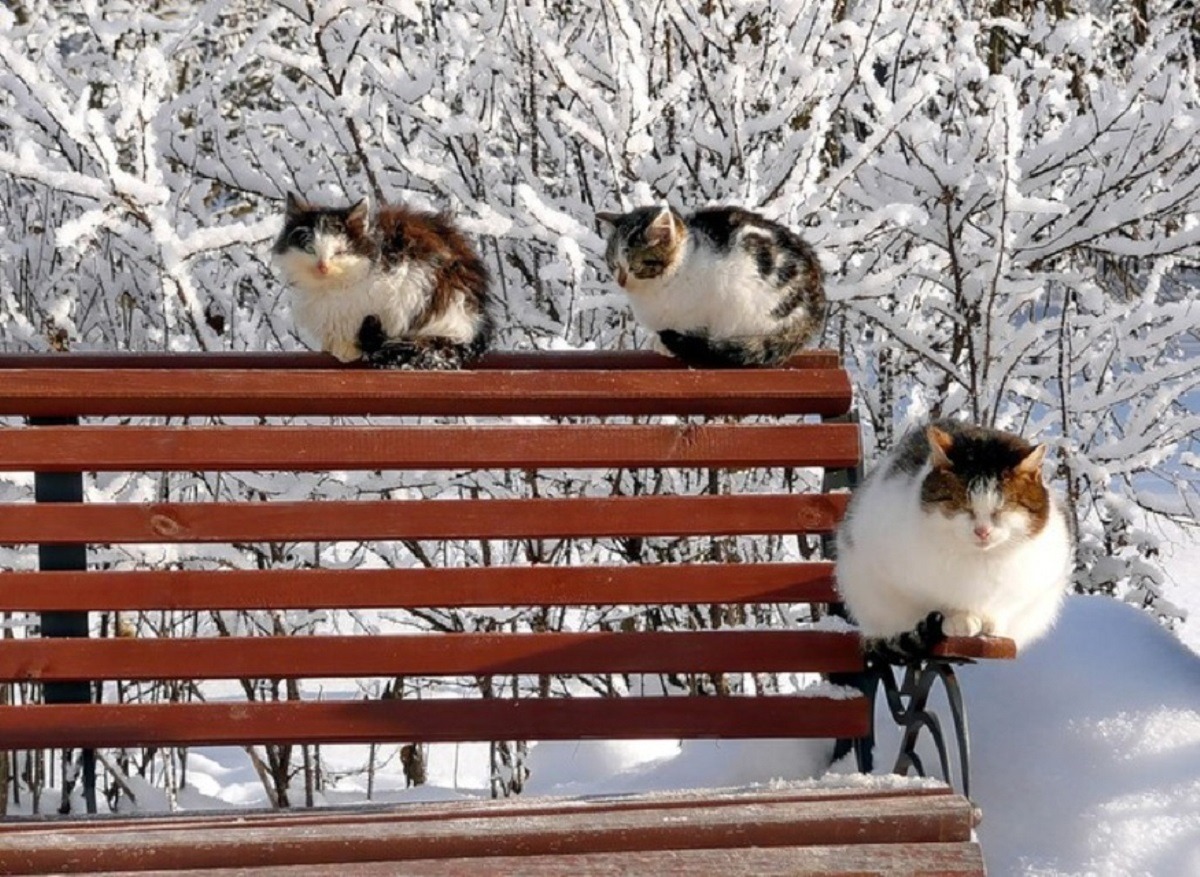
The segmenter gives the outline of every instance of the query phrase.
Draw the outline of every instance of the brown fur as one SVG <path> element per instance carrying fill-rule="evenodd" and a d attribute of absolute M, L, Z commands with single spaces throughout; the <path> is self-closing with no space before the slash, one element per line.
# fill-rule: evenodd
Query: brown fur
<path fill-rule="evenodd" d="M 1047 523 L 1050 512 L 1050 497 L 1041 475 L 1045 445 L 1035 447 L 1016 435 L 995 430 L 944 421 L 929 427 L 908 453 L 913 459 L 903 461 L 902 466 L 910 470 L 923 459 L 928 459 L 933 467 L 921 485 L 921 505 L 948 515 L 966 511 L 970 506 L 969 487 L 977 479 L 993 480 L 999 488 L 1005 507 L 1022 509 L 1029 516 L 1031 535 L 1040 532 Z"/>
<path fill-rule="evenodd" d="M 1001 489 L 1007 505 L 1021 507 L 1030 515 L 1030 534 L 1040 533 L 1049 519 L 1050 509 L 1049 494 L 1041 476 L 1040 462 L 1044 454 L 1044 445 L 1030 453 L 1026 460 L 1036 457 L 1038 465 L 1036 469 L 1025 468 L 1025 461 L 1015 469 L 1005 474 L 1001 482 Z"/>
<path fill-rule="evenodd" d="M 291 250 L 315 255 L 315 242 L 323 236 L 343 239 L 350 253 L 370 263 L 372 270 L 389 273 L 403 264 L 418 267 L 429 282 L 418 314 L 405 313 L 406 327 L 391 326 L 394 338 L 385 332 L 382 315 L 366 314 L 353 342 L 363 359 L 374 366 L 390 368 L 458 368 L 481 355 L 490 345 L 494 327 L 488 291 L 488 273 L 483 262 L 447 214 L 421 211 L 400 205 L 382 205 L 373 218 L 365 199 L 349 207 L 321 207 L 289 193 L 284 227 L 272 250 L 281 258 L 291 259 Z M 434 323 L 447 316 L 451 317 L 449 337 L 438 337 Z M 349 344 L 339 342 L 340 358 L 349 362 Z M 344 293 L 353 294 L 354 285 L 343 285 Z M 470 340 L 461 340 L 469 332 Z"/>
<path fill-rule="evenodd" d="M 457 228 L 447 214 L 420 212 L 404 206 L 384 206 L 377 212 L 375 236 L 379 250 L 378 255 L 384 265 L 389 268 L 404 260 L 412 260 L 434 266 L 435 276 L 433 291 L 425 311 L 418 322 L 426 323 L 444 313 L 453 301 L 456 294 L 461 292 L 469 309 L 477 313 L 485 310 L 488 279 L 487 269 L 468 240 Z"/>

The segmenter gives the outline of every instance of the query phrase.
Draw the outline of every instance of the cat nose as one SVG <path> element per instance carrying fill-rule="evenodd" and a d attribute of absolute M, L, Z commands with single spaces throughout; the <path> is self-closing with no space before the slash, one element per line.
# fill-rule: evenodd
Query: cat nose
<path fill-rule="evenodd" d="M 328 263 L 323 260 L 317 262 L 316 269 L 319 274 L 323 275 L 327 275 L 330 271 Z"/>
<path fill-rule="evenodd" d="M 627 276 L 627 272 L 623 269 L 618 269 L 617 276 L 617 280 L 619 285 L 623 286 L 626 284 Z"/>
<path fill-rule="evenodd" d="M 973 528 L 974 535 L 981 541 L 987 541 L 992 532 L 992 528 L 987 525 L 978 525 Z"/>

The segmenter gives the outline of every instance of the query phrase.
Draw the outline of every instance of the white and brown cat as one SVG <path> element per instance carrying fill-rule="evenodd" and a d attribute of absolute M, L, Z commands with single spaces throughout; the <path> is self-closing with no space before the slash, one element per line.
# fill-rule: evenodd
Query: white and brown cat
<path fill-rule="evenodd" d="M 850 614 L 867 640 L 904 651 L 920 651 L 942 636 L 994 635 L 1011 638 L 1022 648 L 1046 633 L 1059 613 L 1073 566 L 1073 545 L 1065 518 L 1042 473 L 1046 444 L 1034 446 L 1014 434 L 942 419 L 908 434 L 855 492 L 837 535 L 836 579 L 839 591 Z"/>
<path fill-rule="evenodd" d="M 772 366 L 783 363 L 817 335 L 824 321 L 825 302 L 822 271 L 813 249 L 796 233 L 755 213 L 740 208 L 717 207 L 700 210 L 685 217 L 668 206 L 639 208 L 625 214 L 601 213 L 596 217 L 610 229 L 605 259 L 619 285 L 627 292 L 637 322 L 654 334 L 659 345 L 692 367 Z"/>
<path fill-rule="evenodd" d="M 344 363 L 362 359 L 378 367 L 457 368 L 478 357 L 489 345 L 493 327 L 489 306 L 487 269 L 469 242 L 445 214 L 424 212 L 397 205 L 383 205 L 372 215 L 365 200 L 348 207 L 319 206 L 289 193 L 283 229 L 273 248 L 274 257 L 292 289 L 294 322 L 321 347 Z"/>

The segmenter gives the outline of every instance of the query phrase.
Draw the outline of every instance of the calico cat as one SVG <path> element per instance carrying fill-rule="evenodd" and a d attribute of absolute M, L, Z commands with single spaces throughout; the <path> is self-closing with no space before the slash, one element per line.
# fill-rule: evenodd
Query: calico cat
<path fill-rule="evenodd" d="M 1045 633 L 1055 620 L 1065 594 L 1073 559 L 1073 547 L 1064 515 L 1044 483 L 1041 470 L 1047 445 L 1033 446 L 1013 434 L 942 419 L 907 435 L 854 494 L 837 535 L 837 589 L 865 638 L 885 651 L 918 655 L 944 636 L 993 635 L 1012 638 L 1021 648 Z"/>
<path fill-rule="evenodd" d="M 289 193 L 283 229 L 272 250 L 294 293 L 294 316 L 299 327 L 318 341 L 320 348 L 346 363 L 362 358 L 379 367 L 456 368 L 478 357 L 488 346 L 493 326 L 489 310 L 487 269 L 464 236 L 444 214 L 427 213 L 400 206 L 382 206 L 372 218 L 365 199 L 347 208 L 316 206 Z"/>
<path fill-rule="evenodd" d="M 640 208 L 624 214 L 600 213 L 596 217 L 610 228 L 605 261 L 619 284 L 626 290 L 638 323 L 656 335 L 659 344 L 691 367 L 772 366 L 786 361 L 818 332 L 823 322 L 825 303 L 822 271 L 813 249 L 795 233 L 758 215 L 739 208 L 719 207 L 700 210 L 685 218 L 667 206 Z"/>

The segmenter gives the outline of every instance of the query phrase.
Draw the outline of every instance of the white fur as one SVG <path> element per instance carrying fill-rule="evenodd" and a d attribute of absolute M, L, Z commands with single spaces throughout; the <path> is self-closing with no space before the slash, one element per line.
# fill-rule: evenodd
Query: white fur
<path fill-rule="evenodd" d="M 695 236 L 688 236 L 674 263 L 660 277 L 640 279 L 628 274 L 624 285 L 637 321 L 653 333 L 670 328 L 677 331 L 703 330 L 712 337 L 731 338 L 769 334 L 779 328 L 779 320 L 769 313 L 779 304 L 779 291 L 760 276 L 754 260 L 736 247 L 731 254 L 721 254 L 704 245 L 697 245 Z M 753 229 L 743 229 L 740 236 L 762 234 Z"/>
<path fill-rule="evenodd" d="M 996 514 L 998 497 L 994 490 L 976 493 L 971 496 L 972 513 L 951 516 L 921 510 L 919 488 L 930 467 L 928 463 L 916 476 L 889 472 L 887 461 L 858 490 L 838 534 L 837 585 L 845 603 L 866 637 L 887 637 L 913 630 L 932 610 L 945 613 L 944 631 L 951 636 L 990 634 L 1012 638 L 1021 648 L 1045 633 L 1055 621 L 1067 588 L 1072 564 L 1072 546 L 1065 520 L 1053 498 L 1047 525 L 1031 537 L 1027 514 L 1009 511 Z M 986 521 L 993 529 L 985 542 L 974 533 L 974 527 Z"/>
<path fill-rule="evenodd" d="M 378 270 L 368 259 L 339 249 L 335 239 L 318 237 L 313 254 L 291 248 L 276 258 L 293 291 L 293 317 L 297 326 L 321 348 L 346 363 L 360 358 L 357 336 L 364 318 L 369 315 L 378 316 L 388 337 L 442 337 L 457 343 L 469 343 L 478 333 L 479 315 L 468 312 L 462 295 L 439 317 L 416 329 L 412 325 L 420 316 L 432 291 L 433 276 L 423 265 L 404 263 L 387 271 Z M 323 276 L 316 271 L 319 257 L 328 265 L 329 273 Z"/>

